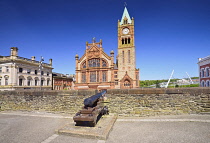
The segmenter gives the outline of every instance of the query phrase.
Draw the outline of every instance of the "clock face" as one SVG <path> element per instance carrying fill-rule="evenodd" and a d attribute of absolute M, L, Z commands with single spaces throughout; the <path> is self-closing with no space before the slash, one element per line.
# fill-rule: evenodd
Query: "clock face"
<path fill-rule="evenodd" d="M 128 28 L 124 28 L 122 32 L 124 33 L 122 34 L 128 34 L 129 33 L 129 29 Z"/>

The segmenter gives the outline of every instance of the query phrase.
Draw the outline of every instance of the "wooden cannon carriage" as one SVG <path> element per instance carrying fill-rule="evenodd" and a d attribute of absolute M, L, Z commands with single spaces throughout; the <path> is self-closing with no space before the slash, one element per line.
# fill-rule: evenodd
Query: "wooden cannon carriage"
<path fill-rule="evenodd" d="M 76 122 L 76 126 L 85 126 L 94 127 L 102 115 L 109 114 L 108 107 L 106 106 L 104 106 L 104 97 L 106 93 L 106 90 L 101 91 L 103 92 L 97 93 L 97 94 L 85 99 L 84 102 L 84 107 L 77 113 L 76 114 L 73 118 L 74 122 Z"/>

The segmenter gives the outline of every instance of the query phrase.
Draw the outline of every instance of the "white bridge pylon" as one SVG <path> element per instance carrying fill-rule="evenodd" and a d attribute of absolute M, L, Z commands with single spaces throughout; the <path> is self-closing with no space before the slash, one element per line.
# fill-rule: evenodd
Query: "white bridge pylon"
<path fill-rule="evenodd" d="M 170 81 L 173 75 L 174 71 L 175 70 L 173 70 L 167 83 L 165 87 L 166 88 L 167 88 Z"/>
<path fill-rule="evenodd" d="M 174 73 L 174 70 L 173 70 L 167 83 L 165 86 L 165 88 L 167 88 Z M 187 72 L 186 73 L 191 83 L 192 85 L 193 83 L 193 82 L 191 78 Z"/>

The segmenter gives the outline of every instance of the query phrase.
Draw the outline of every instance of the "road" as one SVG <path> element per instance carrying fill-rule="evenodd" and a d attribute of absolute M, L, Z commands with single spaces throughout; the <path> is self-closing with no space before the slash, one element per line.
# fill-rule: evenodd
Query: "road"
<path fill-rule="evenodd" d="M 106 141 L 102 140 L 82 138 L 80 137 L 75 137 L 60 135 L 55 134 L 55 130 L 70 122 L 73 122 L 72 117 L 67 115 L 61 114 L 54 114 L 43 112 L 27 112 L 14 111 L 10 112 L 0 112 L 0 143 L 187 143 L 210 143 L 210 115 L 188 115 L 166 116 L 155 117 L 133 118 L 118 118 L 114 125 L 112 130 L 109 135 L 108 139 Z"/>

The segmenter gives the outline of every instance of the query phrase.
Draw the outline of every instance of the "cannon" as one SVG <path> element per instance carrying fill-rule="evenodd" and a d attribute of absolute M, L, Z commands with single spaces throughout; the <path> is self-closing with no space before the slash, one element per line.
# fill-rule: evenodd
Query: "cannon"
<path fill-rule="evenodd" d="M 106 92 L 106 90 L 103 90 L 103 91 L 85 99 L 84 101 L 84 105 L 82 109 L 78 112 L 76 114 L 73 118 L 74 122 L 76 122 L 76 126 L 85 126 L 94 127 L 98 121 L 101 117 L 102 115 L 109 114 L 109 111 L 107 106 L 104 106 L 104 99 Z"/>

